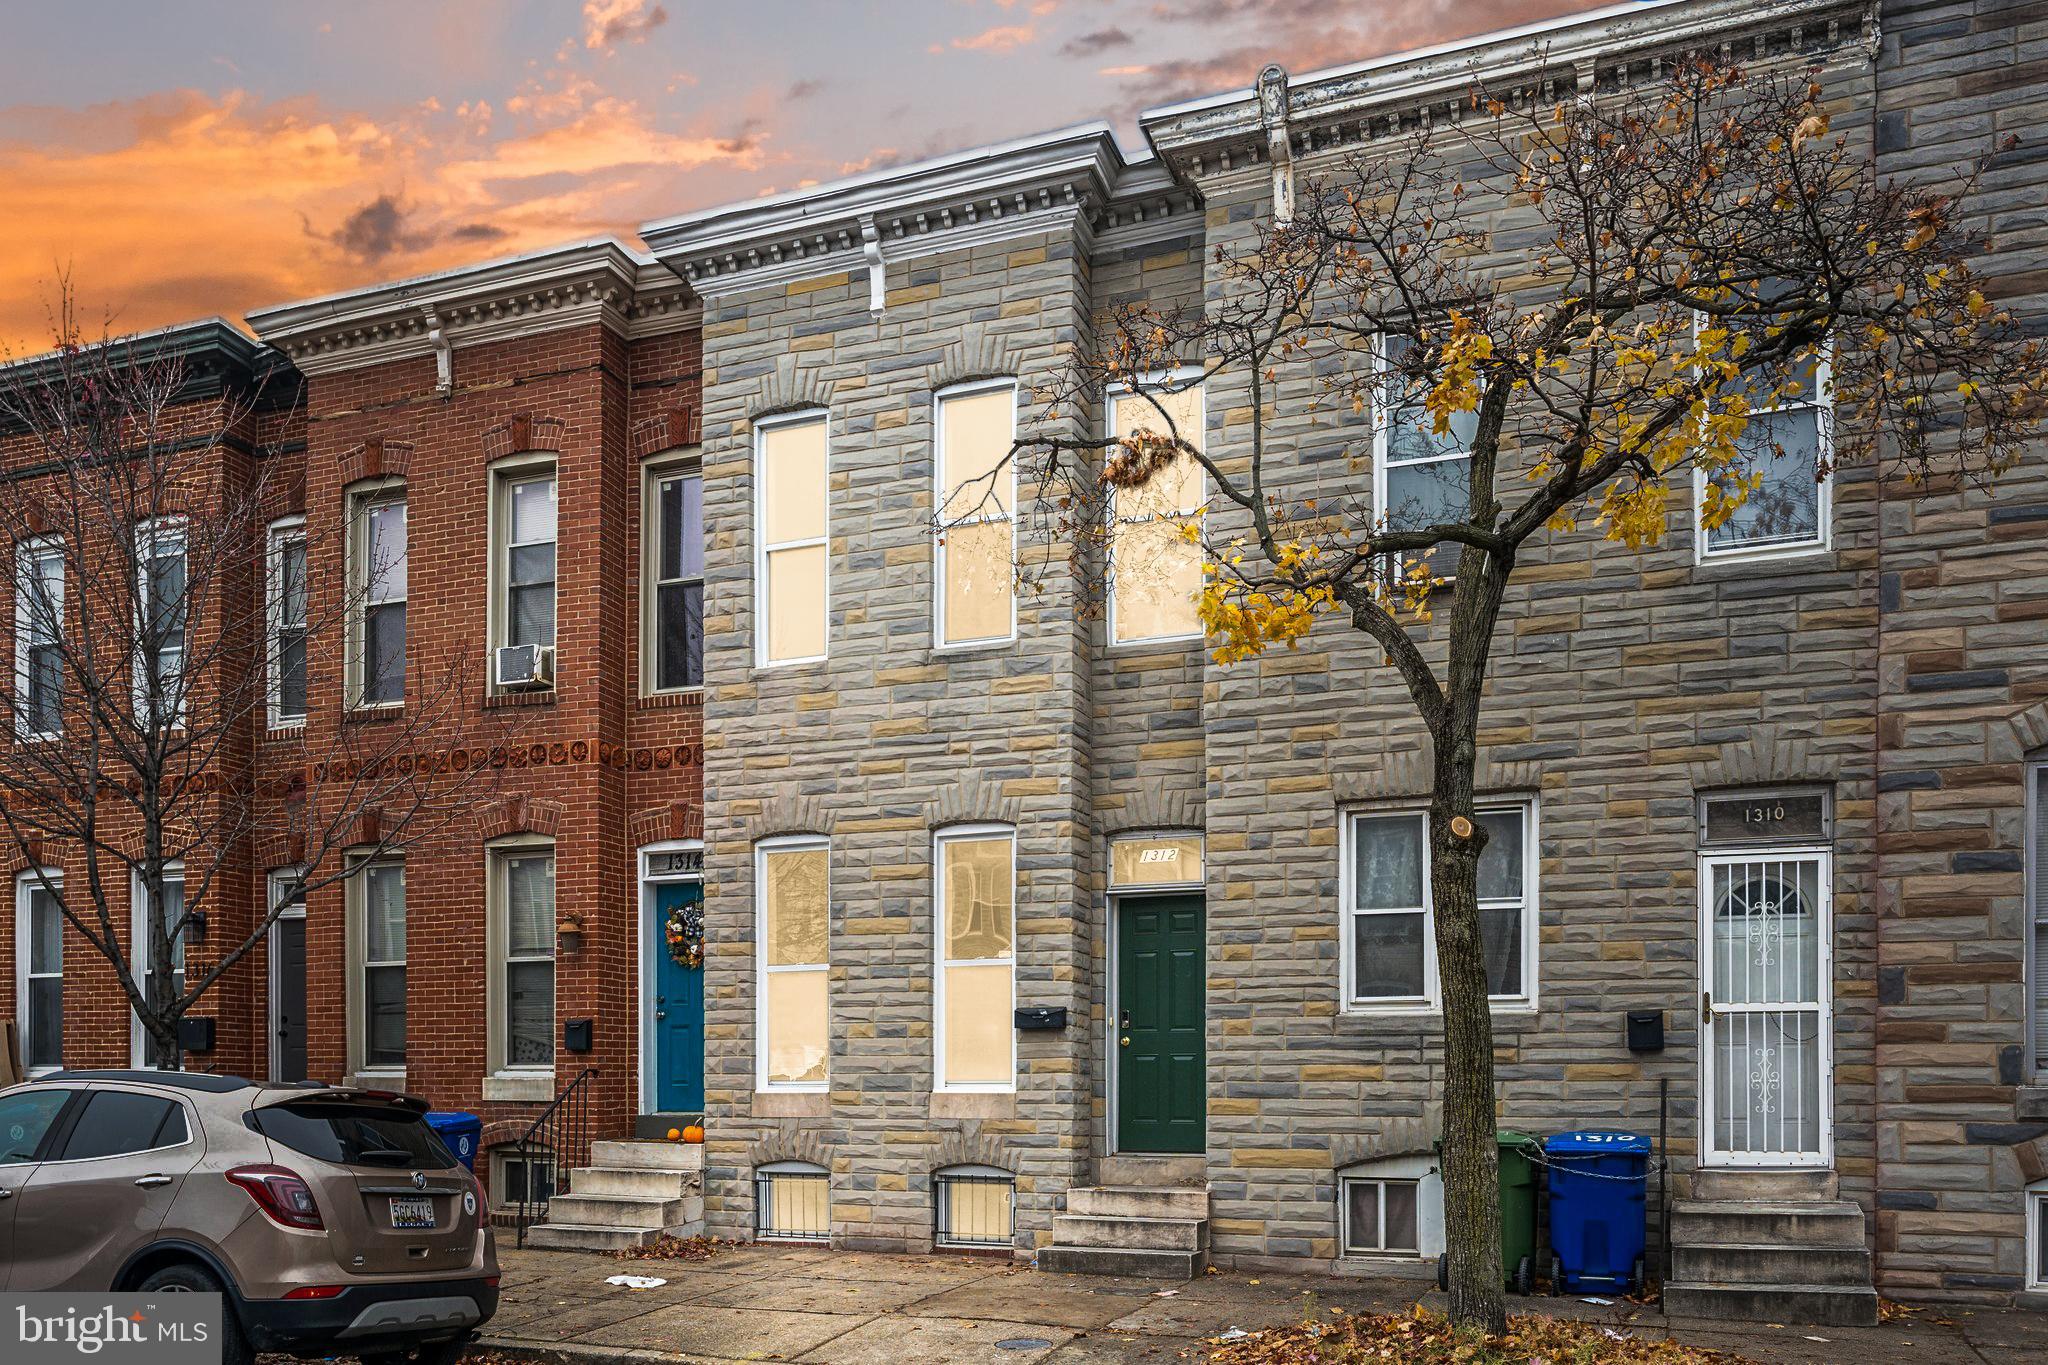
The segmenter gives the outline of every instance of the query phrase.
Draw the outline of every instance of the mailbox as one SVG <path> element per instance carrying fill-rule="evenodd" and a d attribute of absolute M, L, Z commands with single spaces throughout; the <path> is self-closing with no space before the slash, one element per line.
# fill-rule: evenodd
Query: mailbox
<path fill-rule="evenodd" d="M 589 1053 L 593 1048 L 593 1021 L 588 1018 L 566 1020 L 563 1027 L 563 1044 L 565 1051 L 573 1053 Z"/>
<path fill-rule="evenodd" d="M 181 1051 L 191 1053 L 209 1053 L 214 1050 L 216 1037 L 216 1020 L 212 1017 L 194 1017 L 188 1016 L 179 1018 L 177 1032 L 178 1046 Z"/>
<path fill-rule="evenodd" d="M 1067 1028 L 1067 1007 L 1022 1007 L 1015 1010 L 1015 1028 L 1020 1031 L 1057 1031 Z"/>
<path fill-rule="evenodd" d="M 1665 1014 L 1660 1010 L 1646 1011 L 1629 1011 L 1626 1016 L 1627 1047 L 1634 1052 L 1661 1052 L 1665 1046 L 1664 1030 Z"/>

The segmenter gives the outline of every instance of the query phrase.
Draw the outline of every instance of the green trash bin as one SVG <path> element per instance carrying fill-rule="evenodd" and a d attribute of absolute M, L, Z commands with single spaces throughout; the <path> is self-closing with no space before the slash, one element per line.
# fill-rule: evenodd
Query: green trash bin
<path fill-rule="evenodd" d="M 1507 1289 L 1526 1296 L 1532 1292 L 1535 1267 L 1536 1198 L 1537 1194 L 1536 1166 L 1541 1144 L 1534 1136 L 1517 1130 L 1503 1129 L 1497 1131 L 1498 1157 L 1498 1187 L 1504 1276 Z M 1439 1289 L 1448 1290 L 1448 1255 L 1439 1255 L 1437 1271 Z"/>

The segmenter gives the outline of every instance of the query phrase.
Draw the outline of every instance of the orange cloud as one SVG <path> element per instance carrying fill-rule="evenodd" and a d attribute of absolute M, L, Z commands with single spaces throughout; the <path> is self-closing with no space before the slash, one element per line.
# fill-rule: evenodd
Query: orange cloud
<path fill-rule="evenodd" d="M 1029 25 L 1005 25 L 992 27 L 978 34 L 952 40 L 951 46 L 958 50 L 1004 52 L 1030 44 L 1036 37 L 1035 27 Z"/>

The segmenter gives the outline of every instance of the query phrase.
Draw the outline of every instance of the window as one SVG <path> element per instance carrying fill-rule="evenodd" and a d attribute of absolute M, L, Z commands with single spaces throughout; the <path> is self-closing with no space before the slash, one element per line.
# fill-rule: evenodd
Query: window
<path fill-rule="evenodd" d="M 821 1167 L 806 1162 L 788 1161 L 761 1166 L 755 1171 L 755 1238 L 762 1241 L 826 1242 L 830 1238 L 830 1183 L 828 1173 Z"/>
<path fill-rule="evenodd" d="M 171 981 L 161 989 L 164 1001 L 180 998 L 186 990 L 185 959 L 185 890 L 182 864 L 171 863 L 163 866 L 157 903 L 158 917 L 171 937 Z M 139 871 L 132 880 L 133 912 L 133 974 L 144 998 L 153 1001 L 160 999 L 153 966 L 152 937 L 147 916 L 148 894 Z M 138 1065 L 154 1068 L 175 1068 L 176 1055 L 165 1055 L 153 1037 L 140 1027 L 139 1017 L 133 1020 L 132 1054 L 140 1059 Z"/>
<path fill-rule="evenodd" d="M 1346 819 L 1344 989 L 1348 1008 L 1434 1010 L 1439 1000 L 1430 898 L 1430 855 L 1425 812 L 1353 812 Z M 1489 835 L 1478 868 L 1479 917 L 1489 996 L 1497 1004 L 1533 1004 L 1536 867 L 1533 806 L 1523 804 L 1479 810 L 1476 816 Z"/>
<path fill-rule="evenodd" d="M 1341 1181 L 1345 1253 L 1420 1253 L 1419 1207 L 1420 1182 L 1413 1179 L 1386 1179 L 1349 1177 Z"/>
<path fill-rule="evenodd" d="M 938 1246 L 975 1248 L 1010 1248 L 1014 1234 L 1014 1177 L 1004 1169 L 982 1166 L 957 1166 L 936 1172 L 934 1187 L 934 1242 Z"/>
<path fill-rule="evenodd" d="M 938 949 L 936 1090 L 1008 1090 L 1014 1087 L 1014 908 L 1015 856 L 1014 833 L 1007 828 L 972 827 L 943 833 L 937 838 L 938 902 L 944 920 Z"/>
<path fill-rule="evenodd" d="M 406 1063 L 407 1005 L 407 923 L 406 870 L 401 859 L 364 863 L 350 880 L 350 893 L 355 902 L 354 940 L 360 954 L 355 1015 L 357 1069 L 371 1071 L 401 1071 Z"/>
<path fill-rule="evenodd" d="M 1381 414 L 1375 434 L 1374 482 L 1376 506 L 1388 530 L 1409 530 L 1465 520 L 1470 510 L 1471 443 L 1477 433 L 1477 411 L 1450 413 L 1448 433 L 1438 434 L 1424 404 L 1429 384 L 1406 377 L 1399 368 L 1413 352 L 1412 338 L 1388 333 L 1381 338 L 1382 380 Z M 1423 557 L 1440 577 L 1449 567 L 1435 568 L 1436 547 Z M 1443 551 L 1454 562 L 1455 546 Z"/>
<path fill-rule="evenodd" d="M 251 1110 L 247 1123 L 272 1142 L 316 1160 L 337 1165 L 370 1165 L 445 1170 L 457 1167 L 458 1160 L 420 1113 L 379 1103 L 350 1104 L 321 1099 L 267 1105 Z"/>
<path fill-rule="evenodd" d="M 650 473 L 645 515 L 645 619 L 642 648 L 643 689 L 650 692 L 674 691 L 702 686 L 704 542 L 701 474 L 670 469 Z"/>
<path fill-rule="evenodd" d="M 554 468 L 525 466 L 497 476 L 499 502 L 493 521 L 494 536 L 502 548 L 493 569 L 503 591 L 493 625 L 499 644 L 553 646 L 555 641 L 558 510 L 558 486 Z"/>
<path fill-rule="evenodd" d="M 1195 600 L 1202 584 L 1201 547 L 1188 537 L 1202 526 L 1205 475 L 1199 464 L 1184 452 L 1177 452 L 1173 462 L 1139 489 L 1117 489 L 1111 504 L 1110 638 L 1113 644 L 1180 639 L 1201 635 Z M 1169 381 L 1141 392 L 1119 391 L 1110 398 L 1110 437 L 1149 432 L 1167 439 L 1162 409 L 1179 438 L 1201 449 L 1205 433 L 1203 391 L 1199 382 L 1191 379 L 1174 388 Z"/>
<path fill-rule="evenodd" d="M 1724 523 L 1710 530 L 1701 527 L 1696 538 L 1699 560 L 1801 553 L 1827 549 L 1830 534 L 1833 437 L 1831 358 L 1824 350 L 1790 375 L 1788 393 L 1753 393 L 1754 407 L 1739 443 L 1736 465 L 1714 476 L 1730 492 L 1737 477 L 1757 483 Z M 1704 468 L 1695 468 L 1696 510 L 1704 509 L 1709 474 Z M 1760 374 L 1752 377 L 1758 385 L 1778 386 Z M 1775 287 L 1767 282 L 1762 291 L 1768 296 Z"/>
<path fill-rule="evenodd" d="M 26 543 L 18 551 L 16 582 L 15 640 L 16 733 L 22 737 L 53 737 L 61 733 L 65 668 L 62 645 L 65 622 L 65 562 L 61 546 L 48 540 Z"/>
<path fill-rule="evenodd" d="M 829 1040 L 829 944 L 830 922 L 829 847 L 822 838 L 802 837 L 757 845 L 756 858 L 760 988 L 757 993 L 758 1084 L 763 1089 L 824 1091 L 828 1072 Z"/>
<path fill-rule="evenodd" d="M 403 487 L 392 487 L 359 494 L 352 519 L 350 589 L 356 605 L 353 612 L 352 685 L 358 706 L 402 705 L 406 668 L 408 572 L 408 509 Z"/>
<path fill-rule="evenodd" d="M 940 529 L 935 533 L 936 635 L 941 647 L 1008 640 L 1015 634 L 1014 589 L 1014 521 L 1017 479 L 1010 455 L 1015 432 L 1016 386 L 1011 380 L 943 393 L 937 400 L 935 453 Z"/>
<path fill-rule="evenodd" d="M 757 544 L 757 661 L 765 665 L 814 661 L 827 657 L 829 576 L 827 423 L 824 414 L 812 414 L 791 420 L 779 420 L 756 428 Z"/>
<path fill-rule="evenodd" d="M 182 1106 L 175 1101 L 129 1091 L 102 1090 L 91 1093 L 65 1140 L 59 1160 L 73 1161 L 143 1152 L 184 1144 L 190 1137 Z"/>
<path fill-rule="evenodd" d="M 552 847 L 517 846 L 493 850 L 490 856 L 496 938 L 501 958 L 493 984 L 496 996 L 493 1012 L 493 1070 L 551 1070 L 554 1064 L 556 904 L 555 859 Z"/>
<path fill-rule="evenodd" d="M 23 1164 L 35 1159 L 36 1152 L 65 1105 L 77 1091 L 37 1085 L 0 1096 L 0 1166 Z"/>
<path fill-rule="evenodd" d="M 302 518 L 275 523 L 270 530 L 268 576 L 269 690 L 270 722 L 273 728 L 303 723 L 307 708 L 307 540 Z"/>
<path fill-rule="evenodd" d="M 2038 762 L 2027 768 L 2027 795 L 2028 835 L 2026 851 L 2028 909 L 2031 931 L 2027 960 L 2029 1017 L 2032 1066 L 2035 1076 L 2048 1079 L 2048 762 Z"/>
<path fill-rule="evenodd" d="M 63 916 L 59 901 L 44 882 L 61 886 L 61 874 L 46 868 L 41 875 L 31 870 L 16 881 L 17 1031 L 21 1061 L 30 1074 L 61 1068 L 63 1060 Z"/>
<path fill-rule="evenodd" d="M 2026 1196 L 2027 1245 L 2027 1285 L 2030 1290 L 2048 1289 L 2048 1183 L 2039 1183 L 2029 1189 Z"/>
<path fill-rule="evenodd" d="M 523 1205 L 544 1205 L 556 1193 L 555 1160 L 551 1153 L 535 1149 L 523 1154 L 518 1147 L 507 1145 L 494 1150 L 491 1160 L 492 1208 L 503 1211 L 516 1210 Z"/>
<path fill-rule="evenodd" d="M 177 725 L 184 715 L 184 661 L 188 626 L 186 541 L 183 523 L 173 520 L 159 520 L 138 526 L 135 545 L 137 560 L 137 676 L 135 680 L 137 711 L 155 724 Z"/>

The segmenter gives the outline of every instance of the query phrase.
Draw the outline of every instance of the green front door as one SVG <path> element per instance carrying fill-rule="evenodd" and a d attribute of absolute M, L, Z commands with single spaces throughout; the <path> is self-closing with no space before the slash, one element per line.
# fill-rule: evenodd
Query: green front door
<path fill-rule="evenodd" d="M 1199 894 L 1126 897 L 1118 902 L 1117 931 L 1117 1147 L 1123 1153 L 1203 1153 L 1206 1145 L 1205 1000 L 1204 900 Z"/>

